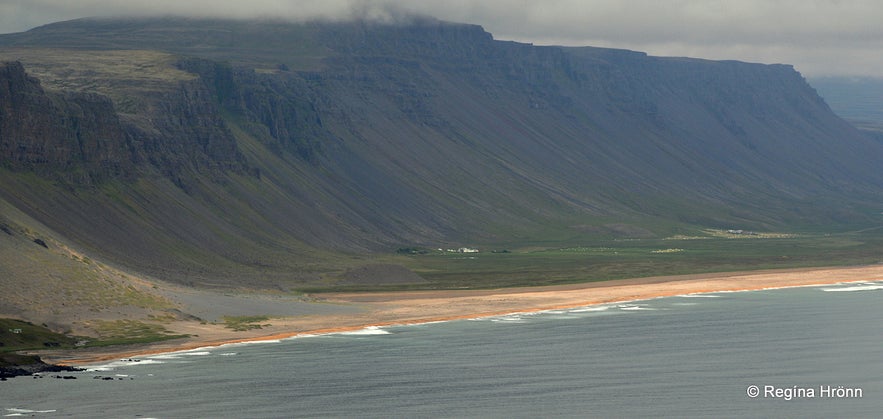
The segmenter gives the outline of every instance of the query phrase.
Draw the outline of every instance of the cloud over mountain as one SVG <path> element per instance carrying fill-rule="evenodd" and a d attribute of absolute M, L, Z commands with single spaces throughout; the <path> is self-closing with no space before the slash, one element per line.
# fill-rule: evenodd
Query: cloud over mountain
<path fill-rule="evenodd" d="M 564 0 L 541 1 L 531 0 L 457 0 L 441 2 L 428 0 L 328 0 L 321 2 L 290 0 L 197 0 L 185 2 L 166 0 L 147 2 L 36 0 L 22 1 L 0 0 L 0 32 L 15 32 L 55 21 L 90 16 L 147 15 L 168 14 L 205 17 L 278 18 L 295 20 L 368 18 L 388 21 L 409 14 L 429 15 L 445 20 L 481 24 L 498 38 L 543 44 L 589 45 L 642 50 L 654 55 L 690 56 L 714 59 L 734 59 L 757 62 L 794 64 L 800 71 L 813 76 L 839 74 L 883 75 L 883 57 L 869 51 L 879 51 L 883 45 L 883 28 L 878 23 L 883 17 L 883 3 L 857 0 L 831 1 L 763 0 L 723 1 L 689 0 L 666 1 Z"/>

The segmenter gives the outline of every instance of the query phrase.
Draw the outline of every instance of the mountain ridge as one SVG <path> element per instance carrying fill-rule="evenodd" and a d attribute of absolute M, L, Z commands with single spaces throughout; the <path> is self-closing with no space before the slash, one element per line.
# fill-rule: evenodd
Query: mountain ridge
<path fill-rule="evenodd" d="M 0 59 L 6 61 L 3 84 L 32 89 L 32 96 L 62 104 L 56 116 L 73 114 L 73 104 L 86 103 L 108 133 L 116 170 L 84 153 L 75 164 L 61 164 L 76 153 L 64 151 L 61 158 L 35 148 L 42 161 L 23 166 L 10 137 L 26 138 L 27 128 L 8 128 L 13 121 L 37 118 L 39 111 L 15 108 L 23 100 L 0 95 L 3 159 L 1 197 L 94 254 L 141 272 L 185 282 L 294 284 L 316 282 L 327 268 L 316 262 L 340 253 L 351 255 L 391 251 L 399 247 L 570 241 L 599 232 L 615 237 L 625 230 L 660 235 L 691 228 L 738 226 L 754 229 L 867 224 L 877 221 L 883 175 L 876 169 L 883 147 L 838 118 L 792 66 L 653 57 L 639 52 L 587 47 L 547 47 L 496 40 L 479 26 L 424 20 L 395 26 L 370 23 L 289 23 L 168 18 L 140 19 L 86 19 L 52 24 L 23 33 L 0 36 Z M 70 123 L 42 136 L 67 145 L 77 133 Z"/>

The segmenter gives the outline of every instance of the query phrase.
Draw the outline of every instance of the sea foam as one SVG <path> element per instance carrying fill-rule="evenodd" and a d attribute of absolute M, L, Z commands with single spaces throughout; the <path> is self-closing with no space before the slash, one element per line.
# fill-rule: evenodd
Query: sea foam
<path fill-rule="evenodd" d="M 622 304 L 617 306 L 620 310 L 629 311 L 652 311 L 657 309 L 655 308 L 638 305 L 626 304 Z"/>
<path fill-rule="evenodd" d="M 34 416 L 35 414 L 48 413 L 55 413 L 56 411 L 55 409 L 45 410 L 36 410 L 17 408 L 7 408 L 6 411 L 11 413 L 3 415 L 6 417 L 30 416 Z"/>
<path fill-rule="evenodd" d="M 822 291 L 829 292 L 845 292 L 866 291 L 870 291 L 883 290 L 883 284 L 877 283 L 865 283 L 863 284 L 844 287 L 828 288 L 822 288 Z"/>
<path fill-rule="evenodd" d="M 86 371 L 111 371 L 121 367 L 139 366 L 153 364 L 161 364 L 166 363 L 161 360 L 145 358 L 146 359 L 130 360 L 131 359 L 113 361 L 109 363 L 88 367 Z"/>
<path fill-rule="evenodd" d="M 362 329 L 351 331 L 343 332 L 339 333 L 340 335 L 355 336 L 382 335 L 390 334 L 390 332 L 380 327 L 376 326 L 369 326 Z"/>
<path fill-rule="evenodd" d="M 581 308 L 573 309 L 568 312 L 572 313 L 576 313 L 595 312 L 601 312 L 609 310 L 610 306 L 607 306 L 604 305 L 600 306 L 592 306 Z"/>

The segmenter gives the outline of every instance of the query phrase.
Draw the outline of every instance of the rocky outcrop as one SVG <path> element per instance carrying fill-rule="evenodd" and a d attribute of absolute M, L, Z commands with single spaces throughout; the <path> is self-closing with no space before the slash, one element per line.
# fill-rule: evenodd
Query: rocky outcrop
<path fill-rule="evenodd" d="M 137 160 L 133 152 L 131 137 L 123 128 L 109 99 L 95 94 L 80 93 L 50 94 L 42 89 L 38 80 L 28 76 L 20 62 L 11 62 L 0 65 L 0 157 L 0 163 L 15 170 L 30 170 L 46 175 L 56 175 L 76 183 L 87 183 L 98 178 L 132 176 L 132 170 Z"/>
<path fill-rule="evenodd" d="M 20 62 L 9 62 L 0 67 L 0 163 L 14 170 L 26 170 L 61 178 L 73 184 L 87 184 L 105 178 L 134 179 L 139 175 L 138 167 L 146 164 L 165 174 L 183 186 L 192 173 L 206 173 L 216 178 L 223 177 L 224 173 L 248 173 L 248 168 L 232 134 L 226 126 L 210 88 L 199 79 L 182 82 L 163 94 L 143 96 L 147 111 L 134 117 L 118 114 L 110 98 L 98 94 L 80 91 L 48 92 L 41 87 L 39 80 L 29 76 Z"/>
<path fill-rule="evenodd" d="M 274 74 L 260 74 L 251 69 L 243 68 L 235 69 L 228 65 L 201 59 L 187 58 L 178 63 L 180 68 L 199 75 L 203 85 L 211 89 L 218 104 L 229 112 L 240 116 L 246 121 L 242 126 L 276 152 L 287 151 L 304 160 L 313 162 L 321 152 L 323 142 L 328 140 L 329 134 L 324 128 L 321 118 L 316 108 L 316 96 L 303 78 L 289 72 L 281 72 Z"/>
<path fill-rule="evenodd" d="M 52 372 L 65 372 L 82 371 L 82 369 L 69 366 L 47 364 L 41 360 L 39 356 L 31 355 L 5 354 L 0 357 L 0 380 L 4 380 L 18 376 L 28 376 L 39 373 Z"/>
<path fill-rule="evenodd" d="M 207 174 L 216 179 L 222 178 L 225 173 L 247 173 L 248 167 L 235 139 L 221 116 L 218 105 L 212 92 L 200 79 L 179 83 L 174 89 L 156 97 L 149 98 L 153 106 L 135 122 L 126 125 L 141 154 L 147 162 L 174 180 L 180 186 L 190 182 L 188 178 L 197 173 Z"/>

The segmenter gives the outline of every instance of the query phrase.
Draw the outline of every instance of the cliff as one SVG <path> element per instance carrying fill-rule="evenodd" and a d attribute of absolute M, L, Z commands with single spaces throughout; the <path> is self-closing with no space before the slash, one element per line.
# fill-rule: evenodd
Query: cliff
<path fill-rule="evenodd" d="M 33 171 L 45 176 L 59 176 L 76 183 L 91 182 L 94 178 L 130 176 L 136 158 L 131 151 L 132 140 L 124 130 L 109 99 L 95 94 L 75 92 L 56 94 L 46 93 L 37 79 L 27 76 L 20 62 L 11 62 L 0 65 L 0 142 L 1 163 L 11 169 Z"/>
<path fill-rule="evenodd" d="M 653 57 L 637 52 L 596 48 L 543 47 L 496 40 L 479 26 L 423 20 L 393 26 L 366 22 L 303 23 L 168 19 L 86 19 L 49 25 L 23 33 L 0 36 L 0 58 L 11 61 L 0 72 L 0 144 L 4 180 L 0 196 L 81 246 L 127 267 L 173 279 L 230 283 L 254 281 L 298 283 L 317 279 L 316 259 L 333 252 L 364 254 L 402 247 L 545 241 L 555 238 L 662 236 L 678 230 L 734 226 L 757 229 L 866 225 L 872 221 L 883 190 L 883 172 L 877 170 L 883 146 L 836 117 L 796 70 L 789 66 Z M 69 189 L 53 187 L 27 176 L 29 172 L 41 179 L 68 178 Z"/>
<path fill-rule="evenodd" d="M 136 178 L 135 167 L 145 161 L 169 176 L 180 178 L 182 170 L 193 170 L 197 172 L 246 172 L 247 168 L 235 140 L 225 125 L 207 87 L 198 80 L 184 81 L 162 91 L 142 91 L 138 99 L 128 98 L 129 103 L 137 99 L 139 103 L 134 113 L 118 112 L 110 97 L 87 89 L 64 89 L 47 92 L 36 78 L 27 75 L 20 61 L 3 62 L 0 72 L 3 88 L 0 92 L 0 129 L 2 133 L 0 148 L 4 156 L 3 163 L 14 170 L 32 170 L 51 177 L 60 176 L 75 184 L 91 183 L 94 179 L 111 178 Z"/>

